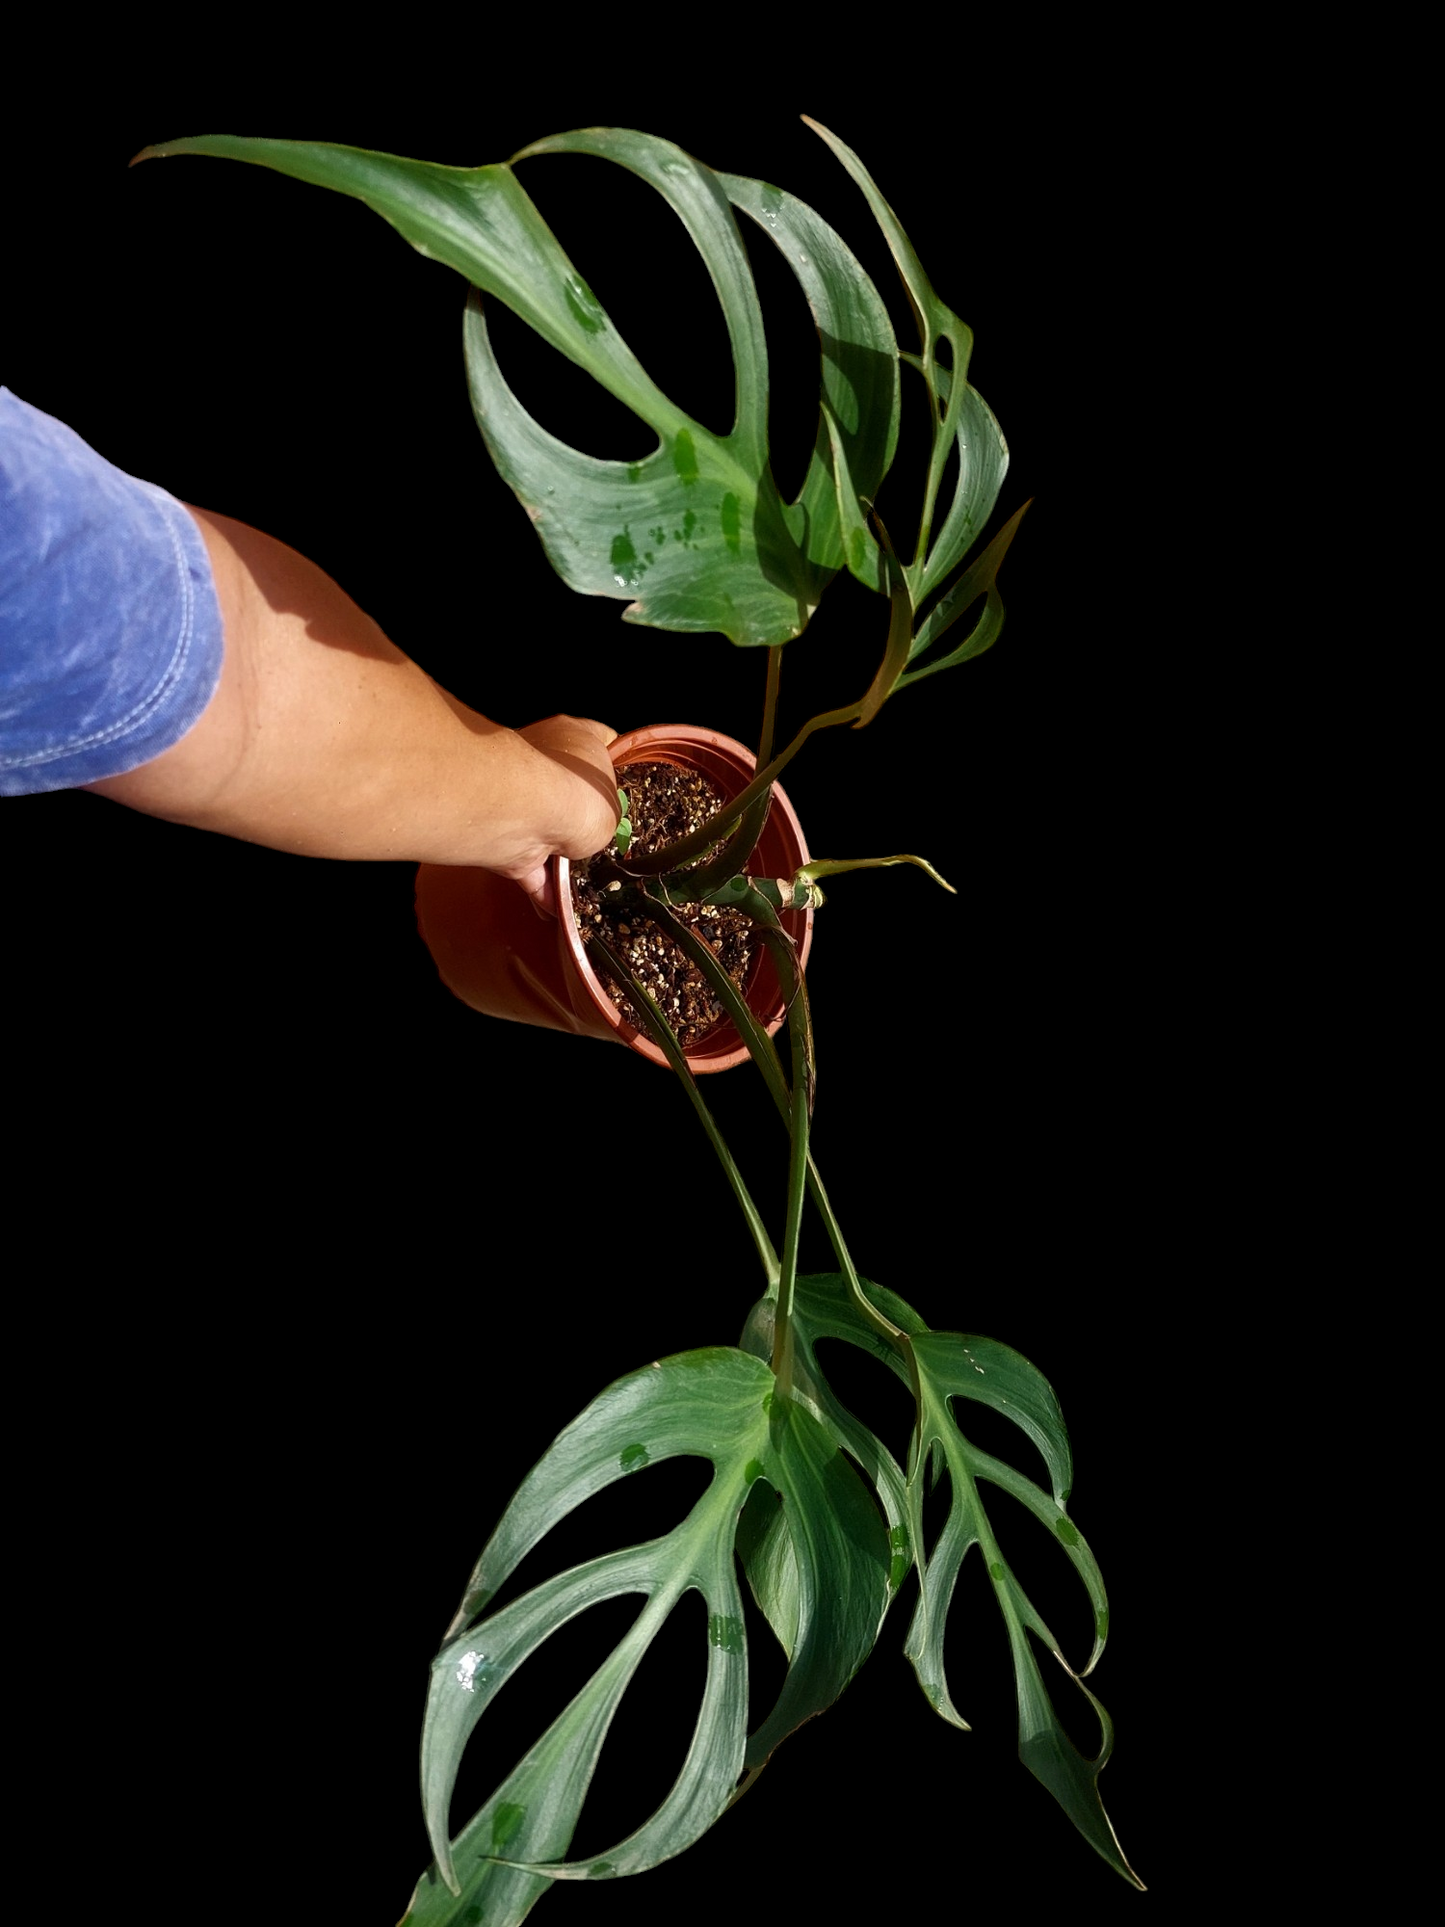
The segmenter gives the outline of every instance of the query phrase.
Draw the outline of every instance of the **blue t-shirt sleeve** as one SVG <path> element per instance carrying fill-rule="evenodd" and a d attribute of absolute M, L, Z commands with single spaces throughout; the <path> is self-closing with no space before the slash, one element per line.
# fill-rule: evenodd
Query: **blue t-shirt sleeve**
<path fill-rule="evenodd" d="M 0 794 L 15 795 L 68 788 L 127 772 L 151 760 L 180 740 L 202 715 L 219 682 L 223 651 L 222 620 L 205 543 L 187 510 L 163 489 L 126 475 L 99 456 L 69 428 L 0 388 Z"/>

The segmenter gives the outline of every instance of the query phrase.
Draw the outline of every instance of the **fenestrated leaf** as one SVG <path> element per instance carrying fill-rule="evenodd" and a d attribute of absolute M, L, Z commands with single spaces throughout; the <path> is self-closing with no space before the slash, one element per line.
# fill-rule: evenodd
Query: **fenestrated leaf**
<path fill-rule="evenodd" d="M 953 367 L 943 372 L 957 381 L 965 377 L 972 346 L 972 332 L 936 295 L 904 228 L 855 151 L 829 130 L 805 114 L 803 121 L 823 139 L 863 192 L 893 256 L 919 328 L 925 372 L 932 386 L 936 386 L 931 371 L 939 339 L 947 339 L 954 351 Z"/>
<path fill-rule="evenodd" d="M 1038 1448 L 1048 1468 L 1056 1504 L 1063 1506 L 1072 1487 L 1072 1456 L 1061 1412 L 1053 1389 L 1037 1368 L 1012 1348 L 991 1339 L 929 1332 L 915 1336 L 914 1356 L 936 1394 L 945 1398 L 966 1397 L 993 1408 L 1022 1428 Z"/>
<path fill-rule="evenodd" d="M 972 384 L 963 383 L 961 404 L 947 416 L 957 445 L 959 465 L 953 496 L 942 524 L 933 535 L 922 571 L 914 577 L 915 603 L 921 602 L 941 585 L 983 531 L 994 508 L 1009 465 L 1009 452 L 1003 433 L 990 408 Z"/>
<path fill-rule="evenodd" d="M 764 330 L 750 268 L 719 177 L 669 141 L 623 128 L 596 128 L 553 136 L 522 149 L 515 160 L 548 153 L 582 153 L 614 161 L 645 179 L 678 214 L 701 255 L 721 302 L 734 360 L 737 411 L 731 433 L 721 438 L 688 416 L 681 443 L 662 421 L 651 422 L 665 438 L 655 456 L 634 464 L 599 464 L 585 489 L 575 465 L 569 473 L 573 517 L 592 516 L 594 552 L 608 564 L 592 593 L 636 592 L 626 619 L 675 630 L 721 629 L 738 643 L 777 643 L 802 631 L 829 575 L 812 567 L 797 540 L 803 518 L 785 513 L 768 467 L 768 373 Z M 635 282 L 654 276 L 658 305 L 666 311 L 671 293 L 663 268 L 652 268 L 652 250 L 645 245 L 631 250 L 629 268 Z M 533 488 L 527 503 L 550 554 L 548 502 Z"/>
<path fill-rule="evenodd" d="M 1082 1682 L 1103 1651 L 1108 1625 L 1107 1600 L 1097 1562 L 1064 1508 L 1072 1477 L 1071 1452 L 1057 1399 L 1044 1376 L 1015 1350 L 992 1339 L 933 1332 L 903 1299 L 869 1282 L 863 1286 L 869 1300 L 905 1337 L 893 1345 L 868 1321 L 841 1275 L 798 1277 L 794 1303 L 795 1386 L 836 1441 L 868 1468 L 889 1521 L 894 1589 L 916 1564 L 921 1593 L 904 1648 L 932 1705 L 950 1724 L 968 1730 L 949 1692 L 943 1657 L 944 1628 L 962 1562 L 974 1545 L 980 1549 L 1005 1621 L 1015 1671 L 1021 1760 L 1056 1798 L 1091 1845 L 1125 1877 L 1140 1884 L 1125 1859 L 1098 1795 L 1097 1779 L 1112 1750 L 1113 1728 L 1103 1707 Z M 1076 1673 L 1005 1561 L 980 1498 L 979 1480 L 1002 1487 L 1051 1532 L 1087 1588 L 1096 1635 L 1087 1665 Z M 891 1455 L 834 1395 L 816 1358 L 816 1343 L 825 1336 L 844 1340 L 875 1355 L 915 1392 L 919 1405 L 906 1485 Z M 960 1430 L 950 1403 L 959 1397 L 985 1404 L 1015 1422 L 1039 1450 L 1049 1471 L 1052 1497 L 1014 1468 L 973 1445 Z M 1043 1641 L 1100 1718 L 1101 1752 L 1091 1761 L 1079 1754 L 1057 1719 L 1028 1640 L 1030 1634 Z M 923 1552 L 923 1479 L 929 1462 L 948 1470 L 951 1507 L 931 1555 Z M 774 1552 L 759 1533 L 757 1550 L 744 1570 L 766 1612 L 765 1590 L 780 1613 L 786 1606 L 786 1572 L 778 1579 L 762 1562 Z M 755 1305 L 742 1339 L 745 1349 L 767 1352 L 771 1345 L 772 1301 Z"/>
<path fill-rule="evenodd" d="M 657 190 L 680 217 L 701 254 L 720 301 L 732 351 L 736 382 L 736 415 L 730 443 L 751 474 L 760 472 L 767 460 L 768 368 L 764 330 L 747 256 L 729 212 L 724 179 L 669 141 L 631 130 L 609 127 L 580 130 L 544 138 L 519 151 L 513 163 L 541 154 L 574 153 L 609 159 L 637 174 Z M 660 308 L 668 307 L 668 286 L 652 269 L 645 250 L 631 249 L 628 260 L 634 276 L 653 277 Z"/>
<path fill-rule="evenodd" d="M 884 1359 L 908 1383 L 907 1366 L 852 1300 L 842 1275 L 799 1275 L 795 1281 L 793 1310 L 794 1388 L 796 1397 L 808 1405 L 833 1441 L 857 1461 L 876 1491 L 890 1533 L 889 1601 L 913 1565 L 903 1470 L 881 1441 L 836 1396 L 815 1356 L 819 1337 L 842 1337 Z M 777 1550 L 758 1535 L 757 1574 L 744 1547 L 744 1568 L 760 1606 L 778 1631 L 769 1599 L 776 1595 L 786 1603 L 785 1581 L 762 1569 L 777 1563 Z M 775 1308 L 773 1299 L 764 1297 L 751 1310 L 740 1341 L 742 1348 L 765 1360 L 772 1355 Z M 904 1331 L 927 1329 L 910 1309 L 892 1294 L 870 1285 L 869 1298 Z"/>
<path fill-rule="evenodd" d="M 769 472 L 751 479 L 723 442 L 689 418 L 651 453 L 627 463 L 582 454 L 549 433 L 526 411 L 505 381 L 490 342 L 480 299 L 469 296 L 463 343 L 473 409 L 493 462 L 526 510 L 558 575 L 576 592 L 629 599 L 623 619 L 662 629 L 698 632 L 719 630 L 737 644 L 780 643 L 801 632 L 822 589 L 792 541 Z"/>
<path fill-rule="evenodd" d="M 408 1927 L 461 1927 L 479 1906 L 489 1927 L 520 1921 L 551 1878 L 585 1879 L 640 1872 L 692 1844 L 727 1805 L 744 1765 L 756 1766 L 799 1722 L 832 1702 L 872 1648 L 887 1598 L 887 1550 L 881 1523 L 858 1477 L 813 1414 L 797 1401 L 773 1400 L 773 1378 L 764 1363 L 740 1351 L 710 1350 L 664 1360 L 615 1383 L 561 1434 L 521 1486 L 479 1561 L 432 1674 L 422 1760 L 424 1807 L 437 1861 L 414 1895 Z M 708 1606 L 708 1672 L 698 1722 L 678 1779 L 658 1810 L 631 1836 L 606 1852 L 575 1863 L 564 1859 L 611 1720 L 647 1647 L 682 1594 L 700 1590 Z M 448 1840 L 448 1811 L 462 1749 L 498 1690 L 559 1626 L 600 1599 L 641 1593 L 646 1603 L 631 1630 L 456 1839 Z M 708 1458 L 716 1470 L 707 1490 L 675 1530 L 647 1544 L 594 1560 L 548 1581 L 490 1615 L 486 1603 L 553 1523 L 604 1486 L 677 1452 Z M 740 1514 L 750 1487 L 762 1479 L 782 1496 L 788 1512 L 798 1584 L 792 1659 L 777 1705 L 750 1744 L 746 1737 L 747 1671 L 744 1625 L 732 1562 Z"/>
<path fill-rule="evenodd" d="M 947 1721 L 965 1726 L 950 1693 L 943 1660 L 944 1627 L 963 1560 L 977 1545 L 1005 1621 L 1014 1666 L 1019 1713 L 1019 1757 L 1056 1798 L 1084 1837 L 1125 1879 L 1142 1886 L 1125 1858 L 1099 1796 L 1097 1780 L 1112 1750 L 1112 1728 L 1102 1707 L 1068 1665 L 1057 1640 L 1020 1586 L 1000 1548 L 978 1493 L 978 1479 L 1000 1483 L 1051 1529 L 1088 1588 L 1096 1622 L 1090 1668 L 1101 1652 L 1107 1628 L 1107 1605 L 1097 1563 L 1061 1503 L 1069 1490 L 1071 1466 L 1067 1437 L 1052 1389 L 1032 1365 L 1005 1345 L 954 1334 L 927 1333 L 912 1338 L 918 1375 L 919 1421 L 910 1457 L 908 1510 L 920 1572 L 920 1600 L 904 1646 L 928 1698 Z M 1014 1420 L 1038 1445 L 1049 1468 L 1053 1498 L 967 1441 L 949 1404 L 957 1397 L 973 1397 Z M 1058 1720 L 1029 1646 L 1029 1633 L 1041 1639 L 1093 1707 L 1102 1725 L 1100 1752 L 1090 1761 L 1079 1754 Z M 950 1511 L 929 1557 L 922 1554 L 923 1468 L 936 1448 L 943 1454 L 950 1481 Z"/>
<path fill-rule="evenodd" d="M 799 501 L 785 509 L 768 466 L 766 349 L 756 293 L 728 203 L 729 192 L 790 245 L 790 262 L 814 305 L 823 349 L 823 391 L 841 424 L 857 487 L 876 486 L 891 459 L 897 430 L 897 371 L 891 330 L 880 298 L 838 237 L 800 202 L 754 183 L 720 178 L 670 142 L 624 129 L 592 129 L 551 137 L 513 158 L 563 151 L 603 156 L 643 176 L 680 217 L 701 253 L 722 304 L 735 362 L 738 412 L 730 434 L 719 437 L 668 398 L 643 369 L 520 185 L 510 163 L 462 170 L 334 145 L 213 136 L 162 144 L 145 155 L 207 154 L 252 161 L 361 199 L 391 222 L 421 253 L 455 267 L 481 292 L 498 297 L 640 418 L 658 442 L 632 462 L 588 458 L 539 427 L 509 389 L 492 353 L 477 296 L 469 304 L 465 341 L 474 407 L 494 460 L 527 509 L 554 565 L 573 589 L 627 600 L 626 619 L 676 631 L 720 630 L 738 644 L 776 644 L 799 634 L 843 556 L 828 439 L 823 433 Z M 671 295 L 662 258 L 645 238 L 629 254 L 634 279 L 655 275 L 658 305 L 666 311 Z"/>
<path fill-rule="evenodd" d="M 756 222 L 773 241 L 803 290 L 819 337 L 822 356 L 822 392 L 819 427 L 805 481 L 797 499 L 806 517 L 798 538 L 811 562 L 831 571 L 844 564 L 870 587 L 883 590 L 877 546 L 858 507 L 859 496 L 871 501 L 892 464 L 897 442 L 900 405 L 896 339 L 884 303 L 860 263 L 833 229 L 799 199 L 769 184 L 722 173 L 717 176 L 733 205 Z"/>
<path fill-rule="evenodd" d="M 965 380 L 973 343 L 972 330 L 936 294 L 905 229 L 855 152 L 826 128 L 804 116 L 805 121 L 826 142 L 864 194 L 894 258 L 919 329 L 922 354 L 902 356 L 922 374 L 928 388 L 934 435 L 920 534 L 920 551 L 906 573 L 915 608 L 943 583 L 983 529 L 997 499 L 1008 464 L 1008 449 L 1000 427 L 984 400 Z M 933 530 L 935 504 L 948 456 L 956 443 L 959 463 L 954 495 L 940 528 Z M 938 360 L 941 343 L 948 343 L 952 366 Z"/>
<path fill-rule="evenodd" d="M 193 154 L 235 159 L 265 165 L 290 177 L 357 197 L 395 227 L 421 254 L 455 268 L 473 285 L 500 298 L 544 338 L 646 421 L 668 423 L 673 433 L 688 419 L 661 393 L 606 316 L 507 163 L 461 169 L 332 144 L 208 135 L 147 147 L 137 159 Z"/>
<path fill-rule="evenodd" d="M 945 592 L 919 626 L 911 648 L 910 661 L 918 666 L 906 669 L 897 683 L 900 689 L 942 669 L 984 653 L 996 641 L 1003 627 L 1005 609 L 995 582 L 1002 562 L 1031 502 L 1026 502 L 1010 519 L 975 560 Z M 930 661 L 917 661 L 953 626 L 982 594 L 987 597 L 984 609 L 970 634 L 952 650 Z"/>

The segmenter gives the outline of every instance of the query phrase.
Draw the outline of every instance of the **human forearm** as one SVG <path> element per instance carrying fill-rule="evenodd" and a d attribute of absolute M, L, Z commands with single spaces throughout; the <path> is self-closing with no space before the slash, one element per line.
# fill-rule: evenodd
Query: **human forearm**
<path fill-rule="evenodd" d="M 615 793 L 604 745 L 611 734 L 599 725 L 559 717 L 520 733 L 495 724 L 442 691 L 316 566 L 274 540 L 228 518 L 192 510 L 211 558 L 225 629 L 225 659 L 220 686 L 204 715 L 183 740 L 144 767 L 90 787 L 142 811 L 294 852 L 329 857 L 409 859 L 490 867 L 536 888 L 544 858 L 554 850 L 581 857 L 604 844 L 616 820 Z"/>

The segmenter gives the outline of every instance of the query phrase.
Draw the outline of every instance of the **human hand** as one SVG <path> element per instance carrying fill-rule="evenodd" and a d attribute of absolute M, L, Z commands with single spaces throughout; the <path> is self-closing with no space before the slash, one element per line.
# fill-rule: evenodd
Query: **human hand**
<path fill-rule="evenodd" d="M 520 854 L 519 865 L 507 869 L 543 914 L 558 915 L 549 860 L 553 854 L 580 861 L 605 847 L 613 836 L 619 817 L 616 776 L 607 748 L 618 732 L 595 720 L 558 715 L 519 729 L 516 734 L 546 761 L 537 771 L 539 847 Z"/>

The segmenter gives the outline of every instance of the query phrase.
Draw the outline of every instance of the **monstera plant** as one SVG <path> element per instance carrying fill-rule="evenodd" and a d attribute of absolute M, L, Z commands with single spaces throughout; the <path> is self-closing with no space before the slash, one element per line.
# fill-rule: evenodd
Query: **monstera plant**
<path fill-rule="evenodd" d="M 625 601 L 624 620 L 671 632 L 716 632 L 768 655 L 755 778 L 702 826 L 647 852 L 621 842 L 592 865 L 621 914 L 649 922 L 679 947 L 746 1043 L 781 1121 L 788 1182 L 779 1235 L 770 1231 L 653 995 L 603 935 L 595 951 L 677 1073 L 748 1222 L 765 1281 L 737 1342 L 638 1363 L 561 1432 L 494 1524 L 433 1665 L 422 1747 L 422 1798 L 435 1858 L 410 1899 L 407 1927 L 518 1923 L 555 1883 L 636 1875 L 685 1850 L 752 1784 L 782 1740 L 834 1701 L 871 1653 L 895 1598 L 918 1578 L 904 1649 L 941 1719 L 964 1728 L 944 1671 L 943 1633 L 963 1562 L 975 1548 L 1000 1610 L 1017 1693 L 1019 1755 L 1109 1867 L 1137 1885 L 1098 1796 L 1113 1732 L 1085 1682 L 1104 1648 L 1109 1614 L 1097 1563 L 1069 1513 L 1071 1452 L 1056 1396 L 1040 1372 L 1004 1343 L 932 1328 L 903 1299 L 860 1275 L 810 1149 L 814 1052 L 806 987 L 780 915 L 822 903 L 821 877 L 921 857 L 869 855 L 811 861 L 789 878 L 754 876 L 748 867 L 776 778 L 816 730 L 869 723 L 897 693 L 992 646 L 1004 622 L 997 577 L 1022 509 L 974 556 L 1008 466 L 1003 434 L 967 377 L 972 334 L 935 293 L 899 221 L 852 149 L 818 126 L 882 227 L 918 326 L 918 352 L 899 351 L 884 301 L 845 243 L 810 207 L 775 186 L 711 170 L 669 142 L 637 132 L 593 128 L 540 141 L 507 163 L 461 170 L 337 146 L 209 136 L 145 150 L 246 159 L 360 199 L 469 284 L 463 328 L 472 405 L 492 460 L 523 505 L 557 572 L 572 589 Z M 600 156 L 641 177 L 682 221 L 711 275 L 733 350 L 737 413 L 726 435 L 689 416 L 652 381 L 543 221 L 518 178 L 517 163 L 539 153 Z M 600 1855 L 567 1857 L 617 1706 L 668 1615 L 694 1590 L 706 1601 L 706 1676 L 692 1738 L 674 1785 L 645 1824 Z M 462 1752 L 520 1666 L 543 1664 L 549 1635 L 593 1605 L 625 1595 L 643 1602 L 630 1631 L 454 1838 L 449 1815 Z M 763 323 L 737 215 L 774 243 L 808 299 L 822 355 L 816 439 L 801 491 L 785 502 L 770 470 L 768 365 Z M 586 456 L 540 427 L 509 388 L 487 332 L 487 302 L 502 302 L 649 426 L 657 446 L 635 463 Z M 712 1466 L 706 1491 L 672 1529 L 507 1595 L 509 1578 L 555 1524 L 601 1489 L 679 1454 Z M 878 669 L 854 702 L 813 716 L 785 746 L 773 741 L 783 654 L 843 569 L 880 595 Z M 1093 1611 L 1094 1647 L 1072 1665 L 1015 1574 L 985 1505 L 999 1490 L 1018 1503 L 1076 1573 Z M 677 911 L 700 902 L 740 911 L 773 959 L 788 996 L 785 1052 L 763 1030 L 713 949 Z M 899 555 L 877 508 L 896 451 L 902 380 L 921 382 L 932 430 L 913 554 Z M 903 1383 L 915 1412 L 909 1435 L 887 1444 L 840 1400 L 818 1360 L 824 1339 L 858 1348 Z M 777 1704 L 748 1731 L 748 1638 L 738 1568 L 788 1661 Z M 1047 1490 L 969 1438 L 969 1412 L 984 1406 L 1011 1421 L 1043 1457 Z M 1094 1758 L 1076 1749 L 1054 1709 L 1038 1655 L 1055 1662 L 1054 1684 L 1087 1700 L 1101 1733 Z M 811 1205 L 833 1246 L 834 1270 L 800 1274 L 800 1226 Z M 948 1492 L 946 1519 L 932 1543 L 923 1526 L 925 1486 Z"/>

